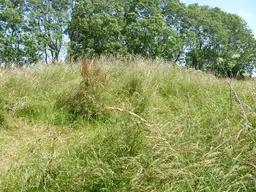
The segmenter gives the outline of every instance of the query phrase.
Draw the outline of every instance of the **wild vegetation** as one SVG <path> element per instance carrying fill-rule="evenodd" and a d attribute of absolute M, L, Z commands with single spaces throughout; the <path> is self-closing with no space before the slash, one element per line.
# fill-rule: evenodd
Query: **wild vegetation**
<path fill-rule="evenodd" d="M 102 57 L 94 61 L 86 60 L 81 74 L 80 64 L 58 65 L 12 70 L 0 70 L 0 190 L 5 192 L 26 191 L 178 191 L 256 191 L 256 105 L 256 83 L 254 79 L 243 81 L 231 80 L 230 87 L 225 79 L 219 79 L 212 75 L 203 73 L 201 71 L 184 69 L 160 60 L 149 60 L 131 57 L 109 58 Z"/>
<path fill-rule="evenodd" d="M 175 62 L 185 53 L 186 66 L 205 71 L 209 71 L 220 77 L 242 77 L 246 74 L 252 75 L 256 62 L 256 40 L 247 24 L 239 15 L 227 13 L 216 7 L 203 6 L 192 4 L 188 6 L 177 0 L 142 0 L 138 1 L 132 0 L 61 0 L 57 1 L 43 0 L 6 0 L 0 2 L 0 64 L 7 66 L 14 64 L 20 66 L 33 64 L 42 61 L 46 63 L 57 62 L 64 55 L 70 60 L 83 58 L 84 56 L 107 55 L 121 56 L 128 55 L 138 55 L 153 59 L 159 58 Z M 64 53 L 65 48 L 69 51 Z"/>
<path fill-rule="evenodd" d="M 118 0 L 0 0 L 0 191 L 8 192 L 21 191 L 86 191 L 90 192 L 139 191 L 246 191 L 255 192 L 256 186 L 256 79 L 245 77 L 245 74 L 251 76 L 256 65 L 256 40 L 246 23 L 240 16 L 224 12 L 220 9 L 194 4 L 188 6 L 177 0 Z M 184 67 L 176 64 L 185 53 Z M 60 58 L 66 56 L 66 63 L 60 63 Z M 44 65 L 39 63 L 55 63 L 55 65 Z"/>

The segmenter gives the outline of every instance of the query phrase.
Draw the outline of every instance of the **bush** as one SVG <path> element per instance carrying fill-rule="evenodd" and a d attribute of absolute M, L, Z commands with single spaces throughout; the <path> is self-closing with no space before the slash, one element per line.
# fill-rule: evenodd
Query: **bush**
<path fill-rule="evenodd" d="M 56 103 L 56 107 L 65 110 L 67 110 L 70 116 L 70 120 L 73 121 L 80 119 L 94 120 L 104 116 L 104 92 L 105 80 L 101 75 L 97 74 L 94 76 L 83 76 L 83 80 L 82 81 L 78 87 L 71 90 L 65 95 L 60 97 L 59 98 Z"/>

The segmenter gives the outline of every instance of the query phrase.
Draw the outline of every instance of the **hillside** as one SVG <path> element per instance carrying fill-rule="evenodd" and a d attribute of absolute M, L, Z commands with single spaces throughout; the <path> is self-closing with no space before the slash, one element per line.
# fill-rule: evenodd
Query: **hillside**
<path fill-rule="evenodd" d="M 99 66 L 84 72 L 82 77 L 79 64 L 63 64 L 32 69 L 17 69 L 10 71 L 0 70 L 0 191 L 8 192 L 21 191 L 109 191 L 113 192 L 130 191 L 158 191 L 256 191 L 256 80 L 231 81 L 231 88 L 225 79 L 219 79 L 215 76 L 191 69 L 185 69 L 158 61 L 147 60 L 140 58 L 123 58 L 117 59 L 103 57 L 95 61 Z"/>

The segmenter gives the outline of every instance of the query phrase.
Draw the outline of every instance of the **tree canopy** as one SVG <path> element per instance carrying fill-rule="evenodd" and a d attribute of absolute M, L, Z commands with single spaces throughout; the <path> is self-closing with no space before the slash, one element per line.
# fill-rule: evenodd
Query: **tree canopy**
<path fill-rule="evenodd" d="M 61 0 L 57 1 L 47 0 L 0 0 L 0 63 L 6 66 L 13 64 L 21 66 L 42 61 L 46 63 L 58 61 L 62 49 L 65 44 L 65 36 L 69 35 L 68 58 L 77 59 L 89 54 L 89 56 L 106 54 L 117 55 L 125 55 L 130 54 L 139 55 L 150 58 L 161 58 L 170 61 L 177 62 L 182 54 L 186 56 L 186 67 L 191 67 L 204 71 L 209 71 L 220 77 L 227 76 L 232 77 L 241 76 L 245 73 L 251 74 L 256 65 L 256 40 L 251 30 L 243 19 L 238 15 L 224 12 L 219 8 L 192 4 L 187 6 L 178 0 L 81 0 Z"/>
<path fill-rule="evenodd" d="M 43 60 L 47 63 L 49 59 L 54 62 L 59 60 L 60 51 L 63 45 L 63 39 L 66 32 L 71 10 L 71 0 L 60 0 L 56 1 L 48 0 L 0 0 L 0 63 L 6 66 L 13 64 L 21 66 L 36 63 Z"/>
<path fill-rule="evenodd" d="M 236 76 L 245 73 L 251 74 L 256 64 L 256 42 L 252 32 L 248 27 L 246 22 L 239 15 L 227 13 L 218 8 L 212 8 L 208 6 L 202 6 L 195 4 L 187 6 L 178 0 L 156 0 L 150 1 L 146 0 L 136 1 L 138 0 L 117 1 L 105 0 L 101 1 L 83 0 L 79 0 L 74 7 L 72 18 L 68 29 L 70 38 L 72 43 L 70 47 L 70 56 L 76 58 L 88 54 L 138 54 L 146 57 L 155 58 L 161 58 L 172 61 L 177 61 L 182 52 L 186 54 L 186 66 L 205 71 L 210 71 L 219 76 Z"/>

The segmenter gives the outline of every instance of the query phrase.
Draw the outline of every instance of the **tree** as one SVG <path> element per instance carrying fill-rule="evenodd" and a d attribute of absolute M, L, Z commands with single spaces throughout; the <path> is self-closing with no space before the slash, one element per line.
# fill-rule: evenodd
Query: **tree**
<path fill-rule="evenodd" d="M 41 59 L 41 55 L 38 52 L 38 47 L 35 42 L 35 37 L 30 35 L 30 31 L 28 28 L 28 21 L 25 16 L 26 14 L 26 1 L 10 0 L 1 0 L 0 3 L 0 63 L 6 66 L 13 64 L 20 66 L 26 65 L 37 62 Z"/>
<path fill-rule="evenodd" d="M 166 25 L 170 28 L 175 32 L 173 38 L 174 42 L 172 46 L 172 53 L 174 62 L 176 63 L 179 59 L 182 54 L 186 50 L 188 45 L 191 40 L 190 37 L 190 33 L 191 33 L 188 29 L 185 22 L 188 17 L 187 11 L 187 7 L 182 3 L 178 0 L 163 0 L 161 4 L 162 8 L 162 11 L 165 19 Z"/>
<path fill-rule="evenodd" d="M 256 51 L 255 41 L 256 42 L 251 30 L 248 27 L 246 22 L 239 16 L 234 14 L 227 14 L 226 17 L 221 18 L 228 35 L 226 41 L 226 45 L 223 49 L 222 53 L 221 58 L 227 58 L 224 60 L 224 64 L 226 67 L 226 71 L 230 77 L 231 76 L 241 75 L 245 72 L 251 74 L 253 69 L 256 65 L 256 57 L 255 59 Z"/>
<path fill-rule="evenodd" d="M 71 13 L 70 13 L 72 2 L 71 0 L 29 0 L 27 7 L 29 11 L 28 18 L 29 16 L 29 26 L 31 30 L 34 34 L 37 40 L 37 43 L 40 47 L 40 51 L 44 53 L 44 57 L 46 64 L 50 60 L 53 62 L 59 61 L 60 53 L 61 50 L 64 45 L 64 36 L 66 32 L 68 23 L 70 19 Z"/>
<path fill-rule="evenodd" d="M 69 26 L 69 33 L 71 41 L 70 53 L 73 57 L 77 57 L 86 54 L 124 54 L 128 53 L 133 54 L 139 54 L 145 56 L 154 58 L 159 57 L 171 60 L 173 56 L 173 48 L 176 42 L 174 37 L 175 33 L 172 29 L 166 25 L 162 9 L 160 0 L 149 1 L 147 0 L 139 1 L 135 0 L 117 1 L 112 0 L 104 1 L 94 0 L 96 1 L 86 0 L 79 0 L 73 11 L 72 20 Z"/>
<path fill-rule="evenodd" d="M 217 76 L 228 76 L 232 77 L 241 76 L 245 73 L 252 73 L 252 69 L 255 64 L 255 43 L 255 39 L 250 29 L 249 30 L 246 23 L 240 16 L 233 14 L 229 14 L 217 8 L 211 8 L 207 6 L 199 6 L 197 3 L 192 5 L 188 6 L 188 16 L 185 22 L 190 32 L 190 38 L 191 40 L 188 46 L 187 53 L 187 66 L 193 67 L 197 69 L 214 72 Z"/>
<path fill-rule="evenodd" d="M 74 7 L 71 21 L 68 28 L 71 43 L 69 52 L 71 57 L 77 58 L 87 54 L 91 55 L 98 54 L 138 54 L 146 57 L 155 58 L 159 57 L 164 59 L 177 61 L 183 52 L 187 54 L 186 61 L 187 67 L 192 67 L 199 70 L 210 71 L 219 76 L 236 76 L 245 73 L 252 73 L 252 70 L 255 66 L 255 39 L 252 34 L 245 21 L 240 17 L 234 14 L 229 14 L 218 8 L 212 8 L 208 6 L 201 6 L 194 4 L 187 6 L 178 0 L 122 0 L 118 1 L 112 0 L 78 0 Z"/>
<path fill-rule="evenodd" d="M 71 42 L 69 53 L 71 57 L 76 58 L 80 57 L 86 54 L 92 55 L 97 54 L 117 54 L 126 52 L 126 48 L 123 44 L 124 40 L 121 33 L 122 27 L 122 2 L 113 0 L 93 0 L 95 1 L 87 0 L 80 0 L 74 7 L 72 15 L 72 19 L 69 25 L 68 29 L 69 35 Z"/>
<path fill-rule="evenodd" d="M 72 0 L 20 0 L 1 0 L 0 3 L 0 46 L 0 62 L 6 65 L 14 64 L 20 66 L 35 63 L 43 59 L 44 59 L 47 64 L 50 59 L 53 63 L 54 62 L 59 60 L 60 52 L 64 44 L 64 36 L 66 32 L 68 20 L 70 21 Z"/>
<path fill-rule="evenodd" d="M 170 60 L 172 59 L 175 45 L 175 36 L 176 34 L 173 29 L 166 25 L 164 11 L 163 13 L 162 1 L 158 0 L 150 1 L 144 0 L 142 1 L 127 1 L 130 2 L 126 4 L 126 11 L 124 15 L 124 22 L 125 24 L 123 32 L 125 37 L 125 44 L 128 48 L 128 52 L 132 54 L 138 54 L 149 57 L 154 58 L 158 57 L 163 58 Z"/>

